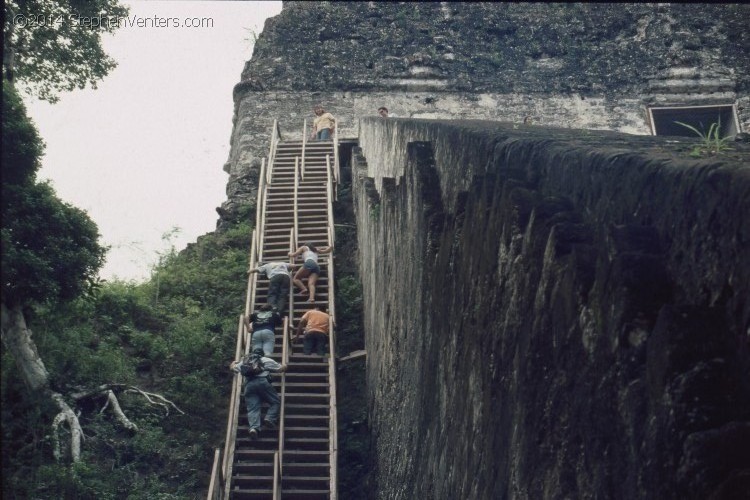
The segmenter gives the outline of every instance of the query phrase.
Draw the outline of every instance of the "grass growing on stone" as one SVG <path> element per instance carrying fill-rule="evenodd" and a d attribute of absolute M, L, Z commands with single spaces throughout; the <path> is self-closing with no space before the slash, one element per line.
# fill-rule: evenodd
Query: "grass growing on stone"
<path fill-rule="evenodd" d="M 720 120 L 711 124 L 707 133 L 702 132 L 693 126 L 676 120 L 675 123 L 692 131 L 701 138 L 701 143 L 695 146 L 690 153 L 690 157 L 713 156 L 732 149 L 727 143 L 731 137 L 727 136 L 722 138 L 720 134 L 721 123 Z"/>

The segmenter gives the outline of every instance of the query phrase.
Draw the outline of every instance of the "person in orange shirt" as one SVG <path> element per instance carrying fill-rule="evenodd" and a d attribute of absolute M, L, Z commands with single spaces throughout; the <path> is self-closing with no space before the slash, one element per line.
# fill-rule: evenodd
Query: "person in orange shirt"
<path fill-rule="evenodd" d="M 297 342 L 304 330 L 303 345 L 303 350 L 305 354 L 310 355 L 315 349 L 318 355 L 323 356 L 326 352 L 326 345 L 329 332 L 329 324 L 330 316 L 324 311 L 325 306 L 318 305 L 313 309 L 306 312 L 302 317 L 297 328 L 294 340 Z"/>

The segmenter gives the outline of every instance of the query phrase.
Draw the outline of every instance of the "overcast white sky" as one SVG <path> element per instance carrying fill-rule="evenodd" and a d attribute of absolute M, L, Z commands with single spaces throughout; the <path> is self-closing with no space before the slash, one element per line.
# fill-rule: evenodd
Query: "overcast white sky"
<path fill-rule="evenodd" d="M 214 230 L 218 216 L 215 210 L 225 199 L 226 173 L 221 169 L 228 158 L 233 109 L 232 91 L 252 50 L 253 32 L 260 33 L 265 19 L 281 12 L 281 2 L 203 1 L 122 1 L 130 7 L 130 15 L 145 18 L 212 18 L 213 28 L 121 27 L 114 36 L 104 36 L 104 50 L 117 61 L 118 67 L 98 85 L 98 90 L 81 90 L 65 94 L 56 105 L 26 99 L 29 112 L 47 146 L 39 177 L 51 180 L 60 198 L 88 212 L 99 228 L 103 244 L 111 246 L 101 277 L 140 280 L 147 278 L 152 265 L 169 245 L 161 237 L 175 226 L 182 230 L 172 242 L 179 250 L 203 234 Z"/>

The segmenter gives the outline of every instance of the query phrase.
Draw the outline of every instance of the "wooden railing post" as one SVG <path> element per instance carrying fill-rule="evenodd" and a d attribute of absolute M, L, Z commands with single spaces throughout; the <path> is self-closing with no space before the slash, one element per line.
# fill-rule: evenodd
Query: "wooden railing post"
<path fill-rule="evenodd" d="M 337 500 L 337 494 L 337 414 L 336 391 L 336 341 L 335 328 L 336 322 L 334 274 L 334 256 L 332 252 L 328 258 L 328 298 L 329 320 L 329 376 L 330 398 L 329 431 L 330 438 L 329 443 L 330 469 L 330 500 Z M 334 223 L 332 202 L 333 192 L 333 185 L 330 167 L 330 158 L 328 154 L 326 158 L 327 164 L 327 203 L 328 225 L 327 229 L 329 246 L 334 245 Z"/>
<path fill-rule="evenodd" d="M 303 122 L 303 127 L 302 150 L 302 160 L 301 160 L 303 176 L 304 178 L 305 162 L 306 153 L 307 131 L 307 120 L 306 118 Z"/>
<path fill-rule="evenodd" d="M 281 490 L 280 463 L 279 452 L 275 452 L 274 455 L 273 463 L 274 470 L 273 474 L 274 480 L 273 478 L 272 496 L 273 500 L 281 500 Z"/>
<path fill-rule="evenodd" d="M 338 120 L 334 124 L 334 139 L 333 143 L 334 153 L 335 184 L 336 184 L 335 195 L 335 199 L 338 200 L 338 187 L 341 182 L 340 176 L 339 155 L 338 127 Z"/>
<path fill-rule="evenodd" d="M 225 484 L 224 497 L 229 499 L 233 463 L 236 440 L 237 422 L 239 411 L 240 394 L 242 386 L 241 382 L 242 374 L 236 373 L 233 378 L 232 393 L 228 418 L 228 426 L 225 447 L 225 452 L 222 467 L 223 474 L 222 475 L 225 479 Z M 244 325 L 244 316 L 240 314 L 238 329 L 238 338 L 235 353 L 235 360 L 240 359 L 241 355 L 240 353 L 244 351 L 244 337 L 243 333 Z"/>
<path fill-rule="evenodd" d="M 208 492 L 207 500 L 221 500 L 221 492 L 220 467 L 220 448 L 215 448 L 214 458 Z"/>
<path fill-rule="evenodd" d="M 298 242 L 298 200 L 299 176 L 299 157 L 295 157 L 295 169 L 294 192 L 293 208 L 294 210 L 294 236 L 295 242 Z"/>
<path fill-rule="evenodd" d="M 259 245 L 260 241 L 263 212 L 263 197 L 264 195 L 263 188 L 265 184 L 266 165 L 266 158 L 263 158 L 262 161 L 259 179 L 259 184 L 256 199 L 256 209 L 255 236 Z M 261 247 L 257 246 L 255 247 L 259 249 Z"/>
<path fill-rule="evenodd" d="M 337 414 L 336 373 L 336 345 L 335 326 L 333 316 L 329 316 L 329 376 L 330 398 L 329 429 L 330 437 L 329 444 L 330 466 L 330 500 L 337 500 L 337 453 L 338 449 L 337 428 Z M 330 270 L 331 263 L 329 261 L 329 281 L 332 277 Z"/>

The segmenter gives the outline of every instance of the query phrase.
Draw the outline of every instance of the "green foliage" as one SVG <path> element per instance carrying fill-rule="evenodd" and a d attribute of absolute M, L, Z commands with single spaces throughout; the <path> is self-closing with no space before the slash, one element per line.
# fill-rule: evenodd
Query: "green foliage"
<path fill-rule="evenodd" d="M 376 220 L 380 217 L 380 203 L 371 205 L 369 215 L 371 219 Z"/>
<path fill-rule="evenodd" d="M 720 133 L 721 127 L 721 120 L 710 125 L 708 132 L 704 133 L 693 126 L 676 120 L 675 123 L 692 131 L 701 138 L 701 144 L 694 147 L 689 156 L 700 157 L 705 155 L 714 156 L 732 148 L 727 143 L 731 137 L 728 136 L 722 138 Z"/>
<path fill-rule="evenodd" d="M 44 144 L 32 122 L 28 117 L 24 104 L 13 87 L 3 79 L 2 118 L 2 146 L 0 167 L 2 170 L 3 188 L 7 185 L 16 185 L 33 181 L 35 175 L 40 165 L 39 160 L 43 154 Z"/>
<path fill-rule="evenodd" d="M 3 164 L 2 206 L 3 222 L 1 235 L 2 247 L 2 301 L 9 305 L 72 299 L 85 291 L 90 291 L 95 284 L 95 277 L 104 260 L 105 249 L 98 244 L 98 228 L 85 212 L 60 200 L 50 185 L 35 182 L 35 176 L 43 146 L 21 102 L 12 87 L 3 82 L 3 111 L 8 111 L 2 122 Z"/>
<path fill-rule="evenodd" d="M 117 19 L 128 15 L 128 10 L 116 0 L 9 0 L 4 3 L 4 51 L 13 55 L 3 60 L 5 73 L 12 75 L 12 79 L 24 83 L 29 92 L 51 102 L 58 101 L 58 92 L 84 88 L 89 84 L 96 89 L 96 82 L 108 74 L 116 65 L 115 61 L 106 55 L 101 46 L 101 34 L 114 32 L 118 27 Z"/>
<path fill-rule="evenodd" d="M 90 291 L 95 284 L 96 273 L 103 263 L 106 249 L 99 245 L 98 228 L 85 212 L 58 199 L 53 189 L 45 183 L 27 185 L 5 186 L 2 204 L 4 223 L 2 230 L 2 280 L 3 300 L 8 304 L 62 300 L 70 300 L 85 291 Z"/>
<path fill-rule="evenodd" d="M 121 392 L 118 397 L 124 413 L 140 428 L 137 432 L 125 431 L 112 417 L 109 409 L 99 413 L 105 402 L 100 398 L 78 407 L 86 436 L 81 463 L 71 468 L 55 464 L 47 435 L 54 410 L 42 411 L 29 398 L 15 370 L 11 355 L 4 351 L 2 369 L 2 427 L 4 448 L 20 451 L 3 456 L 3 498 L 189 499 L 205 494 L 213 450 L 223 442 L 230 380 L 226 366 L 234 347 L 238 315 L 243 311 L 247 262 L 251 227 L 240 223 L 225 233 L 205 235 L 180 253 L 170 251 L 152 273 L 160 277 L 160 299 L 155 302 L 155 279 L 145 283 L 115 281 L 103 283 L 93 294 L 56 307 L 37 305 L 31 326 L 40 353 L 50 373 L 53 386 L 68 394 L 78 387 L 91 388 L 101 384 L 123 384 L 163 395 L 184 411 L 185 415 L 149 404 L 138 394 Z"/>

